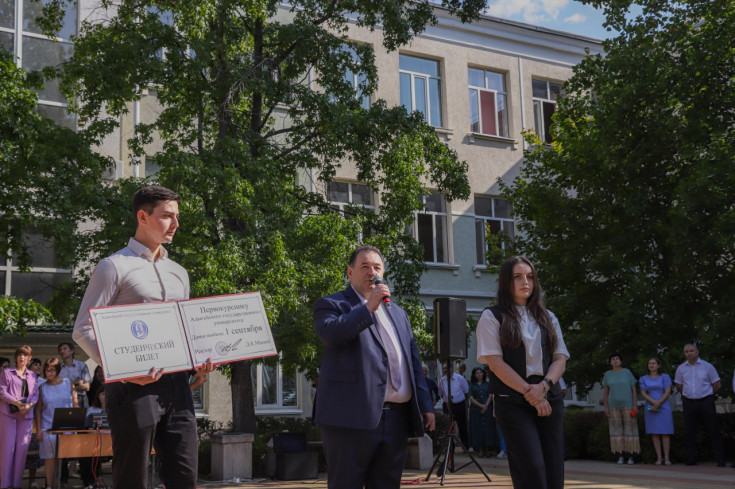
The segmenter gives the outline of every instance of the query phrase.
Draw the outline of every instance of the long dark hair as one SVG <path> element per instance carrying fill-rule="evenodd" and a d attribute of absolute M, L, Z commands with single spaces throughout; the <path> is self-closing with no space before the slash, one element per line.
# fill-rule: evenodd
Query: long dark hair
<path fill-rule="evenodd" d="M 473 383 L 481 384 L 485 382 L 486 380 L 486 374 L 484 370 L 480 367 L 474 367 L 471 373 L 470 382 Z M 475 374 L 478 370 L 482 372 L 483 376 L 480 382 L 477 382 L 476 379 Z"/>
<path fill-rule="evenodd" d="M 514 297 L 514 276 L 513 269 L 516 264 L 521 263 L 528 265 L 533 273 L 534 284 L 533 291 L 526 305 L 527 311 L 540 327 L 546 330 L 549 336 L 552 353 L 556 350 L 558 339 L 550 316 L 545 306 L 543 291 L 534 266 L 525 256 L 514 256 L 505 260 L 501 267 L 498 278 L 498 287 L 496 302 L 502 312 L 502 320 L 499 331 L 501 345 L 510 348 L 518 348 L 522 340 L 522 333 L 520 323 L 520 315 L 515 306 Z"/>

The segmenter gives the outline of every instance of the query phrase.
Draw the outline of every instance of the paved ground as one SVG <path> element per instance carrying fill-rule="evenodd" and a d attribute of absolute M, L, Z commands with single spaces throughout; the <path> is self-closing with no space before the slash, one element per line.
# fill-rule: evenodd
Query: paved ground
<path fill-rule="evenodd" d="M 631 466 L 612 463 L 581 460 L 571 460 L 566 462 L 566 477 L 565 488 L 571 489 L 735 489 L 735 471 L 732 467 L 720 468 L 711 463 L 691 467 L 682 465 L 658 466 L 639 464 Z M 479 459 L 482 466 L 492 479 L 490 484 L 473 464 L 453 473 L 449 473 L 446 477 L 444 487 L 454 489 L 489 488 L 512 489 L 506 460 L 490 459 Z M 243 481 L 239 483 L 200 481 L 199 488 L 234 489 L 244 488 L 313 489 L 326 489 L 326 474 L 320 474 L 318 479 L 294 481 L 255 480 Z M 434 474 L 425 482 L 426 471 L 405 470 L 402 485 L 407 489 L 412 486 L 431 488 L 441 488 L 440 479 Z M 79 479 L 70 479 L 69 489 L 81 487 Z M 458 454 L 456 467 L 460 466 L 469 459 Z M 109 467 L 105 467 L 104 479 L 109 481 Z"/>

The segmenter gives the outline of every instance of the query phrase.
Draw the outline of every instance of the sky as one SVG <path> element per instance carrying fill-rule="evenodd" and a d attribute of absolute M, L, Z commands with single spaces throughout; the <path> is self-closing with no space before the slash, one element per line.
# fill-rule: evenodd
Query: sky
<path fill-rule="evenodd" d="M 489 6 L 485 13 L 494 16 L 514 20 L 599 39 L 611 38 L 616 32 L 612 31 L 608 32 L 603 26 L 604 18 L 602 11 L 574 0 L 489 0 Z"/>

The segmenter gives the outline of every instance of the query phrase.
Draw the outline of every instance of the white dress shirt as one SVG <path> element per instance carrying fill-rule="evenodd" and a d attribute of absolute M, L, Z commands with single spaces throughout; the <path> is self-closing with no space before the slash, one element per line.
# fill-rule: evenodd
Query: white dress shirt
<path fill-rule="evenodd" d="M 384 401 L 389 402 L 402 403 L 410 401 L 412 396 L 410 374 L 407 362 L 404 357 L 403 350 L 397 336 L 394 323 L 386 311 L 386 306 L 382 303 L 374 313 L 379 322 L 375 326 L 386 331 L 390 338 L 398 355 L 399 366 L 398 367 L 401 377 L 400 388 L 396 391 L 390 382 L 386 382 L 387 386 Z M 362 296 L 353 288 L 353 289 L 364 305 L 368 300 Z"/>
<path fill-rule="evenodd" d="M 714 366 L 708 362 L 698 358 L 696 362 L 692 365 L 688 360 L 678 367 L 675 374 L 675 383 L 682 385 L 682 396 L 688 399 L 701 399 L 714 394 L 713 384 L 721 380 Z"/>
<path fill-rule="evenodd" d="M 185 269 L 168 258 L 168 252 L 163 248 L 159 258 L 154 261 L 152 251 L 132 237 L 126 247 L 112 255 L 101 260 L 91 275 L 74 327 L 73 339 L 96 363 L 100 363 L 96 339 L 92 326 L 88 309 L 97 307 L 181 300 L 188 299 L 190 291 L 188 274 Z"/>
<path fill-rule="evenodd" d="M 447 396 L 450 392 L 452 397 L 452 404 L 456 404 L 465 401 L 467 395 L 469 390 L 469 386 L 467 380 L 461 375 L 453 371 L 451 382 L 451 386 L 448 386 L 446 376 L 442 377 L 440 381 L 440 394 L 445 403 L 449 404 Z"/>
<path fill-rule="evenodd" d="M 541 328 L 533 318 L 528 313 L 526 307 L 516 306 L 521 318 L 522 339 L 526 355 L 526 377 L 533 375 L 545 375 L 543 368 L 543 357 L 541 339 Z M 478 363 L 488 364 L 488 356 L 503 355 L 499 332 L 500 325 L 491 311 L 487 308 L 482 314 L 476 329 L 476 335 L 478 343 L 477 354 Z M 548 311 L 557 336 L 557 348 L 552 354 L 564 354 L 569 360 L 569 353 L 564 341 L 558 319 L 552 312 Z"/>

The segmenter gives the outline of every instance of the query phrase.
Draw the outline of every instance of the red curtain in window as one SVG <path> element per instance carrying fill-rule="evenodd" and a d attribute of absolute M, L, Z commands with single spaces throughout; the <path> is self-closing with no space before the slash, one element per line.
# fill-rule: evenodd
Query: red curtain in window
<path fill-rule="evenodd" d="M 495 116 L 496 109 L 495 104 L 495 95 L 493 92 L 485 91 L 480 91 L 481 117 L 482 128 L 481 130 L 483 134 L 497 135 L 497 130 Z"/>

